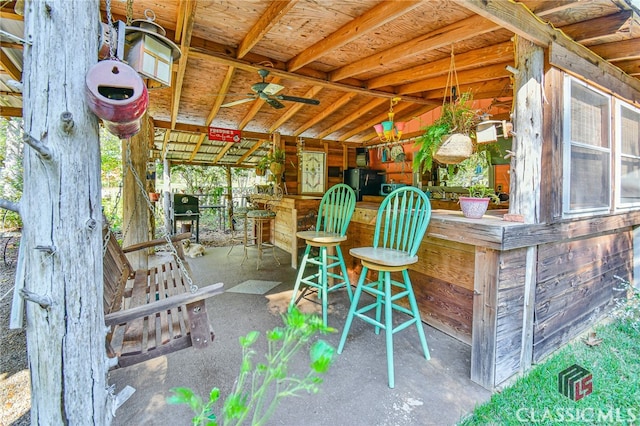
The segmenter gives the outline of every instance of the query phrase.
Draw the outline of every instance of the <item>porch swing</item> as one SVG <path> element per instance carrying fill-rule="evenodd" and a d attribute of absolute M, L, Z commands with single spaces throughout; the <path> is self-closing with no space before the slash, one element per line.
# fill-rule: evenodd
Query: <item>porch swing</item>
<path fill-rule="evenodd" d="M 210 325 L 205 303 L 206 299 L 223 292 L 223 283 L 218 283 L 199 288 L 193 283 L 191 270 L 184 256 L 181 240 L 190 238 L 190 232 L 171 237 L 166 227 L 161 238 L 121 248 L 103 215 L 103 276 L 104 288 L 103 295 L 105 323 L 108 328 L 106 339 L 107 356 L 111 359 L 110 369 L 129 366 L 191 346 L 198 349 L 206 347 L 214 337 Z M 171 259 L 157 266 L 134 270 L 124 254 L 130 253 L 167 244 L 171 252 Z M 127 164 L 138 187 L 142 192 L 150 212 L 154 210 L 146 190 L 132 164 L 128 139 L 127 144 Z M 131 224 L 129 219 L 125 234 Z"/>

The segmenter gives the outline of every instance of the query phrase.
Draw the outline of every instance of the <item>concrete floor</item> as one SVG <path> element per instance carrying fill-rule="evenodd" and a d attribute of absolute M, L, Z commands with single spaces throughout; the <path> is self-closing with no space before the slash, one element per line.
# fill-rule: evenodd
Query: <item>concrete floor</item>
<path fill-rule="evenodd" d="M 491 393 L 470 380 L 470 347 L 425 324 L 424 328 L 432 360 L 424 360 L 415 328 L 410 327 L 394 335 L 395 375 L 396 388 L 390 390 L 387 381 L 384 334 L 376 335 L 370 325 L 354 319 L 343 353 L 338 356 L 323 381 L 319 394 L 283 399 L 268 424 L 281 425 L 453 425 L 473 410 L 474 406 L 489 400 Z M 248 260 L 241 266 L 243 255 L 242 246 L 236 246 L 228 256 L 228 247 L 208 248 L 205 256 L 189 260 L 196 283 L 201 286 L 224 281 L 226 292 L 207 301 L 208 314 L 216 335 L 215 341 L 207 349 L 198 351 L 190 348 L 134 366 L 111 372 L 109 383 L 116 385 L 116 394 L 128 384 L 137 390 L 116 413 L 113 425 L 187 425 L 193 414 L 186 406 L 167 405 L 166 401 L 172 387 L 189 386 L 205 398 L 213 387 L 220 387 L 222 399 L 229 394 L 239 370 L 241 349 L 237 339 L 252 330 L 266 331 L 283 324 L 278 309 L 282 309 L 289 301 L 297 271 L 291 268 L 289 255 L 277 248 L 275 253 L 283 266 L 278 266 L 270 254 L 265 254 L 260 270 L 256 270 L 256 251 L 250 250 Z M 339 331 L 323 338 L 336 348 L 349 306 L 347 294 L 343 290 L 332 294 L 328 323 Z M 234 293 L 233 287 L 248 280 L 276 281 L 281 283 L 265 294 Z M 308 364 L 308 355 L 301 352 L 290 367 L 304 374 Z M 263 333 L 256 346 L 259 361 L 265 347 Z"/>

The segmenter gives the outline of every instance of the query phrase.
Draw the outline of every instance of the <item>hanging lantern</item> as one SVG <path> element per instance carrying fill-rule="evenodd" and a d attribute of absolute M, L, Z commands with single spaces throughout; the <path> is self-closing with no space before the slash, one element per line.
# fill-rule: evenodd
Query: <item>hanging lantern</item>
<path fill-rule="evenodd" d="M 158 82 L 164 86 L 171 86 L 172 64 L 180 58 L 181 54 L 180 48 L 165 36 L 166 32 L 164 28 L 154 22 L 155 18 L 154 12 L 148 9 L 144 12 L 146 19 L 134 20 L 131 25 L 126 27 L 125 44 L 125 53 L 126 61 L 139 73 L 145 77 Z"/>
<path fill-rule="evenodd" d="M 85 79 L 86 87 L 86 96 L 89 108 L 102 120 L 107 130 L 122 139 L 128 138 L 138 133 L 141 127 L 141 118 L 148 107 L 148 91 L 141 76 L 129 65 L 115 60 L 105 60 L 99 62 L 89 70 Z"/>

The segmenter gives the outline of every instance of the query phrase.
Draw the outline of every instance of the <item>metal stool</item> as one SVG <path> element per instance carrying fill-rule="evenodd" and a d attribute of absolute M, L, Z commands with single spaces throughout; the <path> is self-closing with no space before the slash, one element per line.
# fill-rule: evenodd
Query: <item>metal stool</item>
<path fill-rule="evenodd" d="M 244 248 L 245 254 L 242 263 L 248 258 L 248 248 L 252 246 L 256 247 L 258 252 L 257 269 L 259 269 L 262 258 L 263 252 L 265 248 L 271 248 L 273 256 L 278 265 L 281 265 L 275 254 L 275 245 L 269 242 L 263 242 L 263 229 L 264 223 L 272 221 L 275 217 L 276 213 L 269 210 L 251 210 L 246 213 L 245 228 L 245 243 Z M 254 223 L 255 235 L 251 238 L 248 237 L 248 232 L 247 223 L 251 219 Z M 251 245 L 247 242 L 250 240 L 255 242 L 255 244 Z"/>
<path fill-rule="evenodd" d="M 232 223 L 231 237 L 229 241 L 230 241 L 231 245 L 230 249 L 227 254 L 227 257 L 231 253 L 236 243 L 241 243 L 245 248 L 248 244 L 247 239 L 247 217 L 248 208 L 244 207 L 240 207 L 235 209 L 232 217 L 232 222 L 235 220 L 242 219 L 244 223 L 243 226 L 243 231 L 242 235 L 238 236 L 234 236 L 235 224 Z"/>

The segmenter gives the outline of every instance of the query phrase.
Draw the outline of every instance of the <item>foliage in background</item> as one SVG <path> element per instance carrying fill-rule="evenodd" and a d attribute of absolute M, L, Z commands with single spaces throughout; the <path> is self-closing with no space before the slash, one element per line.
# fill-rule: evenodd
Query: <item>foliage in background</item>
<path fill-rule="evenodd" d="M 618 302 L 618 307 L 612 315 L 614 321 L 595 327 L 596 337 L 603 340 L 597 345 L 588 345 L 581 339 L 566 346 L 548 357 L 543 363 L 536 366 L 526 375 L 499 393 L 494 394 L 489 402 L 476 408 L 473 413 L 462 421 L 460 425 L 515 424 L 529 424 L 552 425 L 560 423 L 585 424 L 636 424 L 640 419 L 640 317 L 640 291 L 625 283 L 619 289 L 629 292 L 628 299 L 623 297 Z M 578 364 L 593 374 L 593 392 L 575 402 L 558 391 L 558 373 L 574 364 Z"/>
<path fill-rule="evenodd" d="M 0 198 L 11 201 L 18 202 L 22 196 L 23 182 L 23 145 L 21 141 L 22 131 L 22 118 L 8 118 L 2 117 L 0 120 Z M 0 210 L 1 218 L 1 228 L 22 227 L 21 219 L 18 213 L 7 210 Z"/>
<path fill-rule="evenodd" d="M 252 347 L 259 337 L 259 331 L 253 331 L 239 338 L 243 353 L 240 372 L 232 392 L 225 400 L 222 411 L 223 425 L 239 425 L 249 420 L 251 425 L 262 425 L 272 416 L 281 399 L 288 396 L 295 396 L 304 390 L 308 393 L 318 393 L 322 379 L 319 375 L 327 372 L 333 361 L 334 348 L 322 340 L 315 341 L 310 348 L 310 371 L 303 377 L 297 377 L 290 371 L 290 364 L 293 357 L 318 333 L 326 334 L 335 330 L 322 324 L 322 320 L 316 316 L 301 313 L 295 308 L 283 317 L 285 327 L 277 327 L 267 332 L 268 350 L 264 362 L 253 364 L 253 358 L 257 353 Z M 218 420 L 212 408 L 220 396 L 219 388 L 213 388 L 209 395 L 209 400 L 205 402 L 189 388 L 172 388 L 174 395 L 168 398 L 168 402 L 174 404 L 187 404 L 197 415 L 191 419 L 193 425 L 218 425 Z"/>

